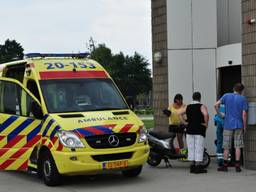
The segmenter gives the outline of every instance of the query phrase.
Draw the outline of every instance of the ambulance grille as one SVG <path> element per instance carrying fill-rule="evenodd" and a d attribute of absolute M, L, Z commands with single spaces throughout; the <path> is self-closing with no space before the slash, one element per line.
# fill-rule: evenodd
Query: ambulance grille
<path fill-rule="evenodd" d="M 130 159 L 132 157 L 133 153 L 134 152 L 128 152 L 124 153 L 111 154 L 101 155 L 92 155 L 92 158 L 96 161 L 100 162 L 109 161 L 119 160 L 126 159 Z"/>
<path fill-rule="evenodd" d="M 90 147 L 97 149 L 113 148 L 124 147 L 133 145 L 136 141 L 136 138 L 137 134 L 135 133 L 115 133 L 115 134 L 108 135 L 110 134 L 105 135 L 101 135 L 89 136 L 85 137 L 85 139 Z M 117 137 L 119 141 L 118 145 L 114 146 L 109 143 L 109 137 L 112 135 L 118 136 Z"/>

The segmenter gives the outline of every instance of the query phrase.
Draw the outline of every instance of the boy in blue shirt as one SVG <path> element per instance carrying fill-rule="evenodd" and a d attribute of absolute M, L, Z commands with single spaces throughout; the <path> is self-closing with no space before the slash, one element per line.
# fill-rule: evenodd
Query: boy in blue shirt
<path fill-rule="evenodd" d="M 218 168 L 218 171 L 228 171 L 228 160 L 229 150 L 231 149 L 232 139 L 234 139 L 234 145 L 236 152 L 236 165 L 235 163 L 236 172 L 241 172 L 240 164 L 241 150 L 244 146 L 243 137 L 243 135 L 246 130 L 247 122 L 246 123 L 248 106 L 246 99 L 242 94 L 244 89 L 244 87 L 241 83 L 237 83 L 233 88 L 234 93 L 228 93 L 224 95 L 223 96 L 215 105 L 215 109 L 217 114 L 223 117 L 223 114 L 220 113 L 219 110 L 220 105 L 223 104 L 225 105 L 225 111 L 224 126 L 223 137 L 224 159 L 224 164 L 223 166 Z"/>
<path fill-rule="evenodd" d="M 218 165 L 219 167 L 223 166 L 224 161 L 223 152 L 223 131 L 224 121 L 225 111 L 225 107 L 222 103 L 219 108 L 219 113 L 222 115 L 217 114 L 214 116 L 214 120 L 216 127 L 216 152 Z"/>

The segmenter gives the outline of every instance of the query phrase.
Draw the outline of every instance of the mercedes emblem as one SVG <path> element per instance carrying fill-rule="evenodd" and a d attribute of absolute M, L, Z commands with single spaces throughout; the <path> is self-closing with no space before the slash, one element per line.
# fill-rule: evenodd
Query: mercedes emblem
<path fill-rule="evenodd" d="M 108 139 L 109 144 L 114 147 L 118 146 L 119 144 L 119 140 L 117 136 L 115 135 L 110 135 Z"/>

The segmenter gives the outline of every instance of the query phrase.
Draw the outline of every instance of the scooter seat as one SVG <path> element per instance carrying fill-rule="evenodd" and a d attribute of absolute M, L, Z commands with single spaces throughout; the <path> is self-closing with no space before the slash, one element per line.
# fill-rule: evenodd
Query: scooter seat
<path fill-rule="evenodd" d="M 159 139 L 167 139 L 175 137 L 176 134 L 174 133 L 167 133 L 161 132 L 151 131 L 148 133 L 154 137 L 158 138 Z"/>

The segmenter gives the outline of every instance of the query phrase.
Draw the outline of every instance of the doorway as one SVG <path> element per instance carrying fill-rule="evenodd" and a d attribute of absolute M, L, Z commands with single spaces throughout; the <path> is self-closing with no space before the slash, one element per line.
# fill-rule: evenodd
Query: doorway
<path fill-rule="evenodd" d="M 220 98 L 226 93 L 234 92 L 233 91 L 233 86 L 237 83 L 241 82 L 241 65 L 238 65 L 234 66 L 230 66 L 219 68 L 219 76 L 218 80 L 219 84 L 218 94 L 218 98 Z M 235 165 L 235 151 L 234 147 L 232 147 L 231 151 L 230 152 L 231 156 L 231 160 L 230 165 L 233 166 Z M 241 161 L 243 165 L 243 151 L 241 154 Z M 234 143 L 231 145 L 234 146 Z"/>
<path fill-rule="evenodd" d="M 226 93 L 231 92 L 233 92 L 233 88 L 234 84 L 241 82 L 241 65 L 236 65 L 238 66 L 231 66 L 219 68 L 219 83 L 218 96 L 219 98 Z"/>

